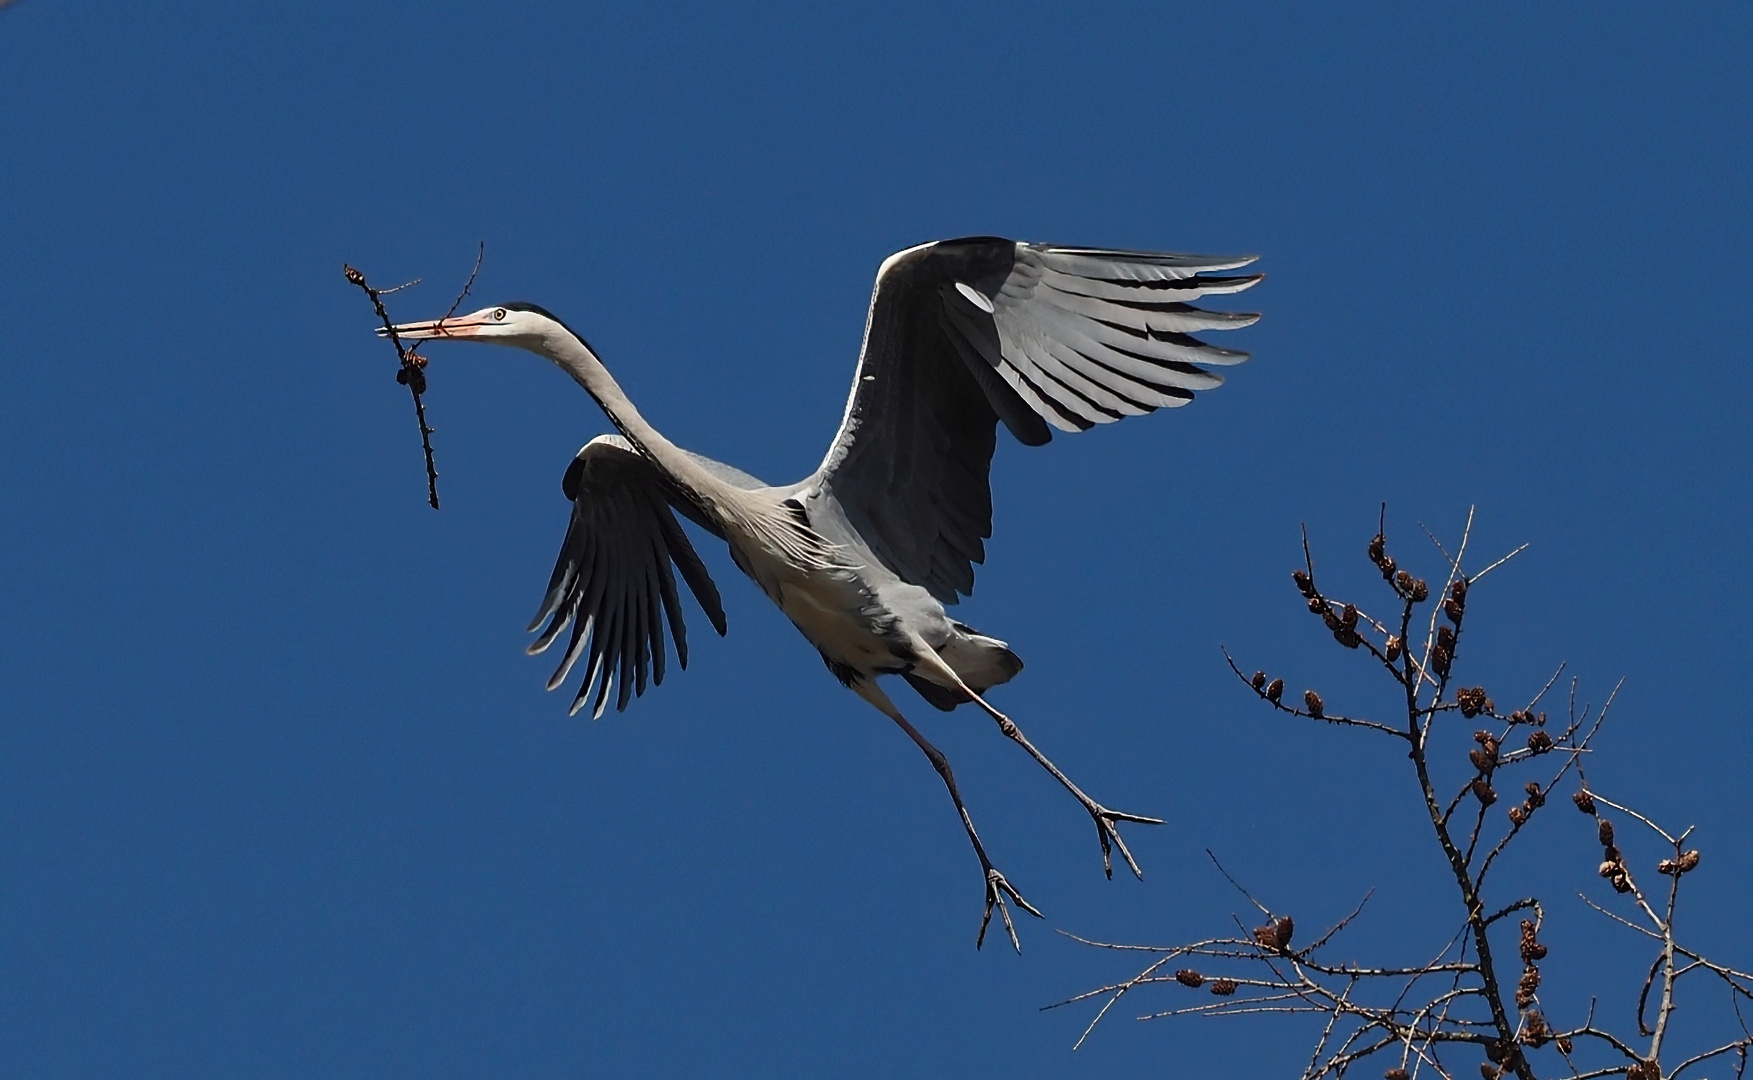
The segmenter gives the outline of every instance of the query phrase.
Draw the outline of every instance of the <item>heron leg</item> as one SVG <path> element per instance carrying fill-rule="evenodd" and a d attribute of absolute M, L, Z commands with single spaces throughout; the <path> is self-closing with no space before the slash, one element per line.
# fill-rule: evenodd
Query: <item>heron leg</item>
<path fill-rule="evenodd" d="M 915 643 L 916 671 L 940 685 L 959 690 L 994 719 L 1003 734 L 1022 747 L 1078 800 L 1094 819 L 1103 856 L 1105 873 L 1112 878 L 1111 852 L 1116 847 L 1135 876 L 1142 880 L 1142 872 L 1118 831 L 1118 823 L 1124 821 L 1142 824 L 1164 824 L 1161 819 L 1110 810 L 1090 798 L 1029 740 L 1014 721 L 985 701 L 981 695 L 963 682 L 959 675 L 921 639 Z"/>
<path fill-rule="evenodd" d="M 866 678 L 860 678 L 851 684 L 857 693 L 896 723 L 925 754 L 945 784 L 957 810 L 967 835 L 982 866 L 985 879 L 985 907 L 976 944 L 977 950 L 982 944 L 995 907 L 1015 949 L 1020 954 L 1020 944 L 1006 902 L 1007 897 L 1024 910 L 1037 917 L 1044 917 L 1008 881 L 989 859 L 959 793 L 953 773 L 946 757 L 907 720 L 875 682 Z"/>

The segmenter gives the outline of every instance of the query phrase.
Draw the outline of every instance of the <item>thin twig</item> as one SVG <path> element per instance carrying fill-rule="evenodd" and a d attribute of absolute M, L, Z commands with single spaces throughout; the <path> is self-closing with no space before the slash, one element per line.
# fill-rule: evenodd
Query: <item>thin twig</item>
<path fill-rule="evenodd" d="M 408 387 L 412 395 L 418 427 L 420 431 L 428 484 L 429 505 L 436 510 L 440 505 L 436 485 L 437 475 L 434 454 L 430 438 L 434 431 L 427 423 L 423 402 L 423 393 L 426 388 L 425 359 L 403 345 L 381 297 L 385 294 L 370 286 L 363 273 L 349 265 L 344 265 L 344 273 L 348 281 L 358 286 L 368 295 L 397 353 L 401 366 L 397 380 Z"/>
<path fill-rule="evenodd" d="M 1304 1080 L 1336 1080 L 1373 1053 L 1398 1057 L 1389 1079 L 1457 1076 L 1443 1057 L 1462 1049 L 1484 1054 L 1483 1075 L 1491 1080 L 1536 1080 L 1535 1052 L 1554 1044 L 1573 1080 L 1667 1080 L 1706 1061 L 1734 1054 L 1736 1080 L 1745 1072 L 1753 1035 L 1742 1023 L 1743 1037 L 1694 1055 L 1665 1075 L 1660 1062 L 1681 979 L 1708 970 L 1728 985 L 1737 1019 L 1742 998 L 1753 1001 L 1753 976 L 1705 959 L 1674 940 L 1684 845 L 1694 830 L 1673 834 L 1642 813 L 1591 792 L 1583 764 L 1624 683 L 1615 686 L 1600 709 L 1578 702 L 1578 680 L 1571 680 L 1568 716 L 1561 732 L 1533 713 L 1567 670 L 1561 663 L 1521 711 L 1500 715 L 1479 690 L 1448 695 L 1454 651 L 1442 675 L 1424 673 L 1432 661 L 1439 616 L 1446 610 L 1454 630 L 1444 649 L 1458 644 L 1470 586 L 1527 548 L 1521 545 L 1476 574 L 1464 571 L 1476 514 L 1471 510 L 1454 554 L 1430 536 L 1450 567 L 1440 591 L 1421 590 L 1433 603 L 1422 658 L 1404 645 L 1421 591 L 1385 552 L 1385 510 L 1370 548 L 1371 560 L 1402 603 L 1397 663 L 1387 660 L 1388 628 L 1353 604 L 1338 605 L 1318 588 L 1307 528 L 1302 535 L 1305 570 L 1294 575 L 1310 609 L 1346 648 L 1367 647 L 1397 681 L 1404 699 L 1406 728 L 1330 714 L 1311 692 L 1308 711 L 1282 702 L 1282 685 L 1246 675 L 1226 649 L 1222 654 L 1233 673 L 1278 712 L 1386 731 L 1407 739 L 1425 808 L 1458 888 L 1466 916 L 1435 958 L 1414 967 L 1379 967 L 1325 960 L 1320 955 L 1360 915 L 1369 897 L 1310 944 L 1292 950 L 1290 926 L 1237 881 L 1211 851 L 1206 852 L 1224 879 L 1269 921 L 1252 931 L 1236 917 L 1236 934 L 1175 947 L 1145 947 L 1075 939 L 1095 947 L 1152 953 L 1148 964 L 1130 979 L 1087 992 L 1060 1004 L 1103 997 L 1102 1007 L 1077 1040 L 1080 1047 L 1123 994 L 1172 983 L 1218 996 L 1139 1017 L 1274 1015 L 1321 1017 L 1318 1033 L 1304 1070 Z M 1574 768 L 1582 784 L 1579 805 L 1605 823 L 1588 801 L 1641 822 L 1675 849 L 1660 869 L 1670 879 L 1665 910 L 1658 912 L 1603 827 L 1599 833 L 1615 889 L 1630 893 L 1647 926 L 1582 897 L 1588 905 L 1661 946 L 1639 993 L 1634 1017 L 1649 1046 L 1642 1051 L 1595 1023 L 1593 1002 L 1583 1025 L 1558 1031 L 1548 1024 L 1538 992 L 1546 947 L 1537 939 L 1547 915 L 1538 897 L 1526 896 L 1494 909 L 1486 905 L 1485 881 L 1503 854 Z M 1490 760 L 1473 751 L 1474 773 L 1445 809 L 1438 797 L 1431 752 L 1439 724 L 1455 711 L 1497 722 L 1497 728 L 1477 735 Z M 1491 791 L 1473 785 L 1504 777 L 1506 769 L 1550 752 L 1558 757 L 1547 784 L 1527 783 L 1528 801 L 1510 811 L 1510 826 L 1490 842 L 1485 825 Z M 1524 911 L 1519 949 L 1494 957 L 1507 943 L 1493 940 L 1492 929 Z M 1454 816 L 1470 792 L 1481 797 L 1466 837 L 1457 837 Z M 1530 732 L 1526 749 L 1504 749 L 1525 724 Z M 1176 957 L 1186 957 L 1202 967 L 1168 971 Z M 1588 1058 L 1605 1051 L 1623 1060 L 1600 1065 Z M 1510 958 L 1519 954 L 1521 977 L 1516 980 Z M 1572 1056 L 1578 1042 L 1590 1048 L 1583 1057 Z M 1227 973 L 1252 966 L 1252 975 Z"/>
<path fill-rule="evenodd" d="M 414 402 L 416 419 L 420 431 L 428 484 L 429 505 L 436 510 L 440 505 L 436 486 L 437 474 L 431 437 L 436 431 L 427 424 L 422 396 L 427 388 L 426 358 L 418 352 L 419 344 L 409 348 L 403 345 L 381 298 L 417 284 L 422 280 L 417 278 L 389 289 L 377 289 L 371 286 L 361 271 L 344 264 L 344 273 L 348 281 L 360 287 L 370 298 L 388 336 L 396 350 L 400 364 L 397 381 L 409 387 Z M 477 257 L 464 285 L 440 322 L 450 318 L 470 292 L 483 262 L 485 246 L 483 240 L 478 245 Z"/>
<path fill-rule="evenodd" d="M 1494 570 L 1508 562 L 1529 547 L 1529 543 L 1524 542 L 1482 570 L 1469 576 L 1469 585 L 1475 584 Z"/>
<path fill-rule="evenodd" d="M 1693 1056 L 1687 1059 L 1678 1065 L 1668 1074 L 1669 1080 L 1675 1080 L 1685 1069 L 1702 1062 L 1729 1052 L 1737 1050 L 1744 1050 L 1753 1044 L 1753 1039 L 1744 1038 L 1739 1040 Z"/>
<path fill-rule="evenodd" d="M 1257 900 L 1229 874 L 1209 847 L 1205 852 L 1223 877 L 1252 904 L 1269 919 L 1273 916 L 1272 912 Z"/>
<path fill-rule="evenodd" d="M 477 258 L 461 290 L 451 306 L 440 321 L 447 320 L 454 314 L 461 303 L 471 292 L 472 286 L 484 259 L 484 240 L 478 242 Z"/>

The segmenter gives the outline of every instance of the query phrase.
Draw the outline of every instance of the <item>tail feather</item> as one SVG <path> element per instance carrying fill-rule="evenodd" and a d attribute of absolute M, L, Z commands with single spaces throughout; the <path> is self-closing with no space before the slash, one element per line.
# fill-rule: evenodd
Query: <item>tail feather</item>
<path fill-rule="evenodd" d="M 966 685 L 982 695 L 990 688 L 1007 682 L 1023 669 L 1023 661 L 1001 640 L 985 635 L 962 623 L 951 621 L 956 633 L 938 651 L 939 655 Z M 939 686 L 910 672 L 903 677 L 932 706 L 943 711 L 952 711 L 967 701 L 957 690 Z"/>

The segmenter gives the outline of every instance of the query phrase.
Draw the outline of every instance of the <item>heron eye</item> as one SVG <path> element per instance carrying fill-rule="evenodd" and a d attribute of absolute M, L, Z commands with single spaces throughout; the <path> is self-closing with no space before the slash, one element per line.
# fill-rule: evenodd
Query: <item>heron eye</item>
<path fill-rule="evenodd" d="M 506 316 L 506 309 L 500 308 L 494 311 L 493 317 L 495 321 L 502 321 Z"/>

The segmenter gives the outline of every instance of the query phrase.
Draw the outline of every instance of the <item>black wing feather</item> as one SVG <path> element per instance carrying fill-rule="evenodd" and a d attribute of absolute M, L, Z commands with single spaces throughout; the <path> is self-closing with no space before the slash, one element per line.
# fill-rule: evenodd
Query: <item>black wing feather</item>
<path fill-rule="evenodd" d="M 581 449 L 562 477 L 562 491 L 575 505 L 547 591 L 529 630 L 542 629 L 527 651 L 542 653 L 568 628 L 572 631 L 562 658 L 548 685 L 551 690 L 564 681 L 581 658 L 586 672 L 571 705 L 573 713 L 590 703 L 595 717 L 602 715 L 613 692 L 617 709 L 622 710 L 650 684 L 660 686 L 666 673 L 665 622 L 674 642 L 679 665 L 686 669 L 688 656 L 684 621 L 672 563 L 717 631 L 724 635 L 726 624 L 720 596 L 706 568 L 673 515 L 676 503 L 659 472 L 619 436 L 600 436 Z"/>
<path fill-rule="evenodd" d="M 1048 443 L 1054 427 L 1073 432 L 1183 403 L 1223 381 L 1199 364 L 1237 364 L 1246 354 L 1209 346 L 1188 331 L 1249 326 L 1258 316 L 1204 311 L 1187 301 L 1242 291 L 1260 276 L 1205 276 L 1251 263 L 1251 258 L 1221 258 L 1023 244 L 999 238 L 977 237 L 922 245 L 885 260 L 873 293 L 860 365 L 841 428 L 815 478 L 878 558 L 902 579 L 920 585 L 946 604 L 970 593 L 991 532 L 990 466 L 999 420 L 1026 446 Z"/>

